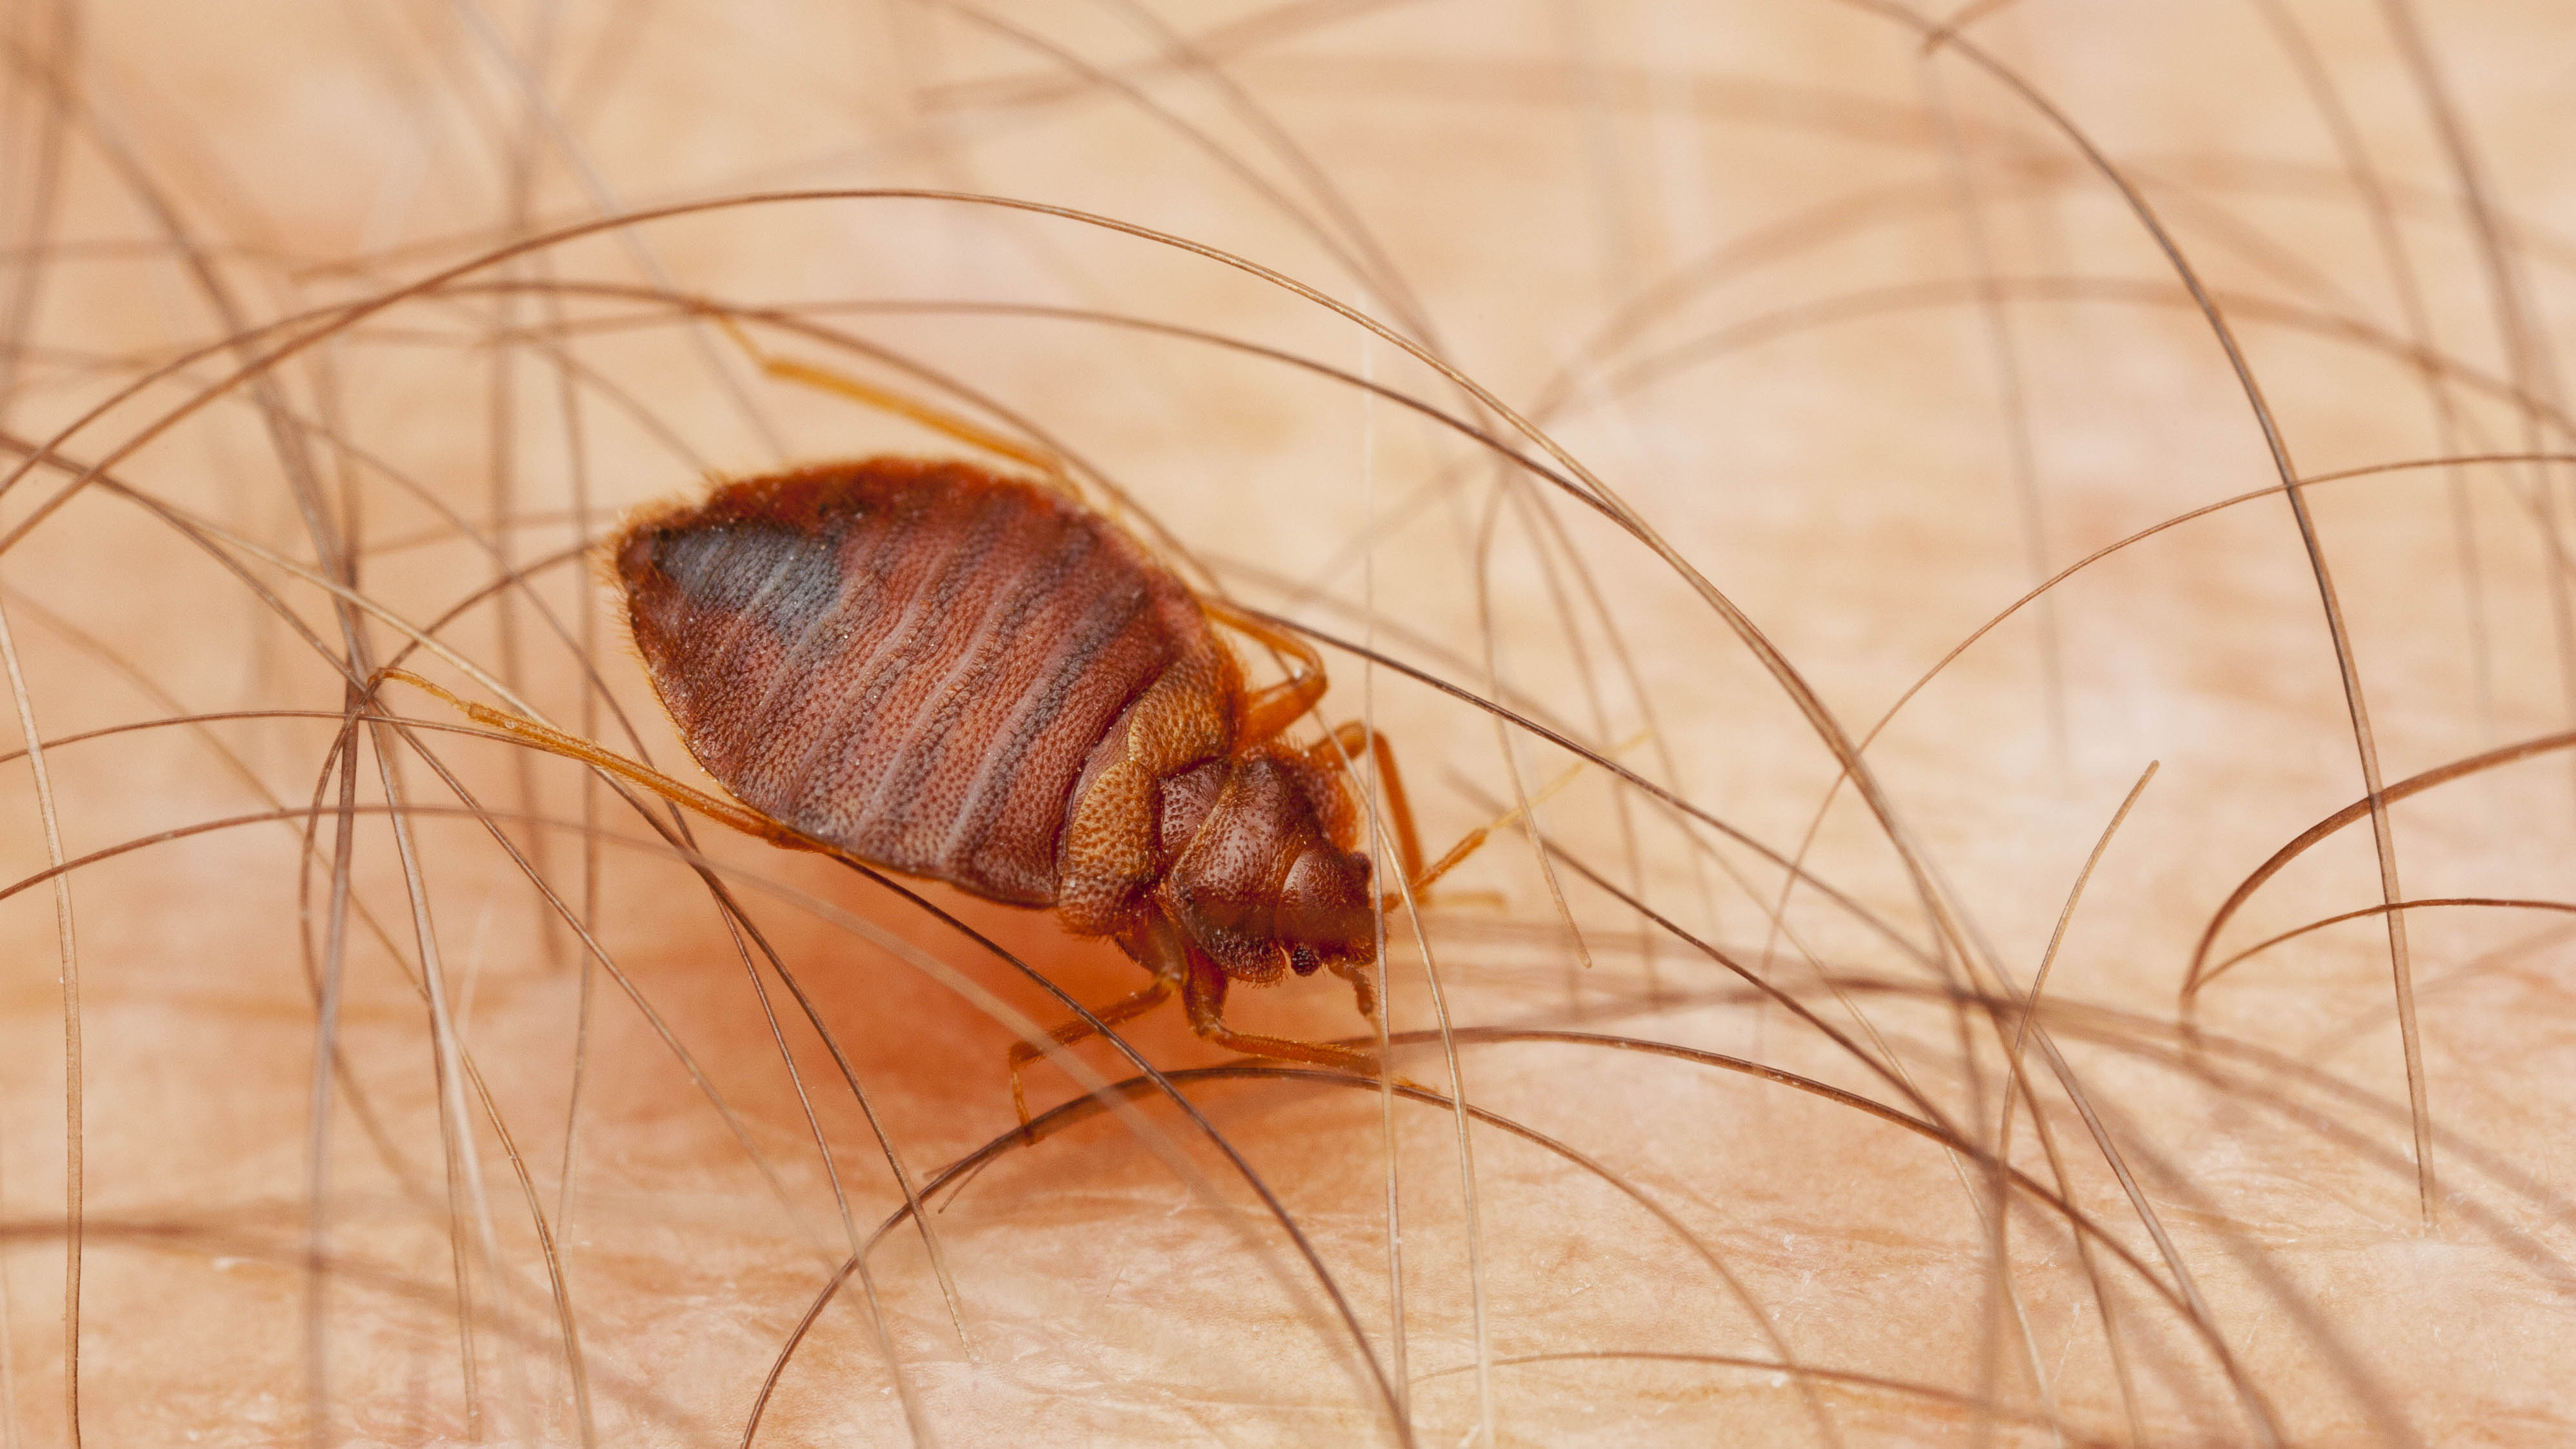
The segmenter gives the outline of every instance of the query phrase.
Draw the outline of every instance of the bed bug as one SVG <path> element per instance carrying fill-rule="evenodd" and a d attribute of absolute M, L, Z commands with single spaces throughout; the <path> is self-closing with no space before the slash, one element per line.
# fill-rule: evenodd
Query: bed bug
<path fill-rule="evenodd" d="M 1322 661 L 1305 641 L 1191 589 L 1126 530 L 1062 492 L 961 462 L 882 457 L 724 483 L 704 500 L 635 517 L 607 546 L 608 565 L 625 593 L 632 638 L 689 751 L 783 843 L 821 849 L 1015 906 L 1050 909 L 1074 935 L 1111 938 L 1152 975 L 1145 988 L 1095 1013 L 1105 1027 L 1136 1017 L 1179 991 L 1198 1035 L 1247 1054 L 1364 1070 L 1374 1059 L 1347 1048 L 1234 1032 L 1222 1016 L 1228 988 L 1327 971 L 1350 982 L 1362 1015 L 1374 1016 L 1377 899 L 1344 761 L 1374 751 L 1405 876 L 1426 882 L 1410 814 L 1386 742 L 1355 721 L 1300 749 L 1281 738 L 1325 693 Z M 1292 663 L 1284 681 L 1252 689 L 1219 624 L 1276 650 Z M 1009 1053 L 1014 1095 L 1027 1119 L 1020 1073 L 1043 1049 L 1021 1042 Z M 1068 1045 L 1093 1029 L 1076 1021 L 1051 1034 Z"/>

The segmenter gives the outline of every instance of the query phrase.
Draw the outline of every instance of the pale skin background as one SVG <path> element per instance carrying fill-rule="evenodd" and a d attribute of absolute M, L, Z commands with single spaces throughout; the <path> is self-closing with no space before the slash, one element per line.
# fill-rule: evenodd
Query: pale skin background
<path fill-rule="evenodd" d="M 0 926 L 0 1445 L 72 1443 L 64 1287 L 77 1263 L 81 1443 L 738 1443 L 802 1316 L 913 1185 L 1011 1129 L 1005 1048 L 1066 1007 L 940 920 L 837 867 L 700 825 L 698 837 L 848 1065 L 644 819 L 572 764 L 450 734 L 368 735 L 345 799 L 332 758 L 351 636 L 374 664 L 471 599 L 418 668 L 692 777 L 578 548 L 631 507 L 782 462 L 965 444 L 759 371 L 699 312 L 769 309 L 756 343 L 1063 450 L 1207 584 L 1507 705 L 1705 812 L 1695 825 L 1593 767 L 1508 831 L 1443 885 L 1428 974 L 1408 916 L 1390 920 L 1391 1027 L 1578 1031 L 1720 1056 L 1633 1055 L 1599 1041 L 1409 1047 L 1397 1070 L 1492 1114 L 1278 1078 L 1181 1082 L 1206 1128 L 1154 1097 L 1004 1152 L 920 1233 L 890 1232 L 778 1372 L 760 1443 L 2554 1443 L 2568 1435 L 2576 1240 L 2567 887 L 2576 800 L 2564 751 L 2465 777 L 2343 830 L 2254 893 L 2210 958 L 2385 900 L 2507 900 L 2405 912 L 2425 1134 L 2416 1134 L 2385 915 L 2330 925 L 2231 967 L 2183 1034 L 2176 1002 L 2204 926 L 2265 857 L 2363 794 L 2365 773 L 2312 558 L 2278 494 L 2187 523 L 2079 573 L 1950 664 L 1867 750 L 1879 811 L 1834 788 L 1834 751 L 2040 577 L 2183 512 L 2281 482 L 2245 387 L 2141 207 L 2226 315 L 2298 476 L 2440 457 L 2571 451 L 2557 380 L 2576 246 L 2569 23 L 2555 4 L 1977 5 L 1961 44 L 1927 57 L 1911 11 L 1837 5 L 733 6 L 17 6 L 0 128 L 7 434 L 39 441 L 166 365 L 0 496 L 13 709 L 52 748 L 6 764 Z M 2385 783 L 2571 726 L 2561 470 L 2490 460 L 2315 484 L 2307 498 Z M 1325 721 L 1371 716 L 1396 742 L 1434 851 L 1565 773 L 1567 750 L 1337 647 Z M 773 194 L 918 187 L 1058 204 L 1251 259 L 1377 321 L 1530 417 L 1632 512 L 1625 527 L 1353 379 L 1506 434 L 1450 380 L 1316 300 L 1145 237 L 962 201 Z M 928 894 L 1088 1005 L 1138 983 L 1115 950 L 933 888 Z M 1238 994 L 1239 1025 L 1314 1039 L 1366 1032 L 1338 982 Z M 773 199 L 563 240 L 444 277 L 522 238 L 657 206 L 769 193 Z M 2020 1008 L 2088 855 L 2154 761 L 2062 934 L 2033 1031 Z M 1167 1070 L 1222 1062 L 1166 1010 L 1127 1037 Z M 236 819 L 109 858 L 39 882 L 48 862 Z M 441 727 L 462 716 L 398 685 L 384 708 Z M 2016 1059 L 2040 1103 L 1999 1137 Z M 1831 798 L 1785 910 L 1780 868 Z M 1197 327 L 1346 377 L 1174 334 Z M 1095 1042 L 1082 1081 L 1134 1070 Z M 1041 1108 L 1081 1088 L 1038 1066 Z"/>

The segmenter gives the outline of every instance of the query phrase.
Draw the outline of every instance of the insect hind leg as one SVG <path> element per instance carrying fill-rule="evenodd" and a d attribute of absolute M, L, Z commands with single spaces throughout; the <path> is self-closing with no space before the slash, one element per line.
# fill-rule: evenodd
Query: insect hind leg
<path fill-rule="evenodd" d="M 400 681 L 442 700 L 481 725 L 528 746 L 584 764 L 645 789 L 727 826 L 786 848 L 837 854 L 835 849 L 738 802 L 711 795 L 584 738 L 543 723 L 462 698 L 434 682 L 401 668 L 380 669 L 370 684 L 371 692 L 386 682 Z"/>

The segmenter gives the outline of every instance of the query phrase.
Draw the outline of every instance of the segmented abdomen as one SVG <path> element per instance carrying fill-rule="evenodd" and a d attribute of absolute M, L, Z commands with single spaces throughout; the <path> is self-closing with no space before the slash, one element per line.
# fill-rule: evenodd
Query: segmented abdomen
<path fill-rule="evenodd" d="M 633 635 L 662 697 L 700 763 L 745 803 L 803 832 L 898 871 L 941 878 L 991 898 L 1034 907 L 1056 901 L 1059 846 L 1076 781 L 1126 709 L 1181 658 L 1214 648 L 1196 599 L 1121 531 L 1065 498 L 966 465 L 878 459 L 728 484 L 700 506 L 638 521 L 620 541 L 614 561 L 627 589 Z"/>

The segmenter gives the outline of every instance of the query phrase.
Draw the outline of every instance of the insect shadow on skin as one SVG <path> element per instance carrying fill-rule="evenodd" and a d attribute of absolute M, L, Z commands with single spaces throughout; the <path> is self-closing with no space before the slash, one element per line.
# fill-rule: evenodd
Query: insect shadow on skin
<path fill-rule="evenodd" d="M 769 841 L 932 880 L 1005 904 L 1052 911 L 1073 934 L 1112 939 L 1153 977 L 1141 990 L 1047 1034 L 1059 1048 L 1144 1014 L 1179 991 L 1196 1034 L 1244 1054 L 1373 1074 L 1378 1059 L 1364 1049 L 1237 1032 L 1223 1020 L 1228 988 L 1329 971 L 1351 983 L 1361 1015 L 1375 1019 L 1377 917 L 1403 900 L 1371 893 L 1372 863 L 1358 848 L 1363 814 L 1342 765 L 1368 750 L 1385 785 L 1396 852 L 1416 896 L 1463 857 L 1483 831 L 1427 871 L 1394 758 L 1383 737 L 1354 720 L 1303 749 L 1280 742 L 1328 687 L 1320 656 L 1298 636 L 1192 591 L 1120 527 L 1061 492 L 967 463 L 882 456 L 724 483 L 702 502 L 647 511 L 604 546 L 647 671 L 693 757 L 740 802 L 720 801 L 548 726 L 463 701 L 405 671 L 391 672 L 542 748 L 602 767 Z M 1282 682 L 1250 689 L 1218 623 L 1285 654 L 1296 666 Z M 1023 1070 L 1049 1048 L 1022 1040 L 1008 1054 L 1016 1108 L 1028 1123 Z"/>

